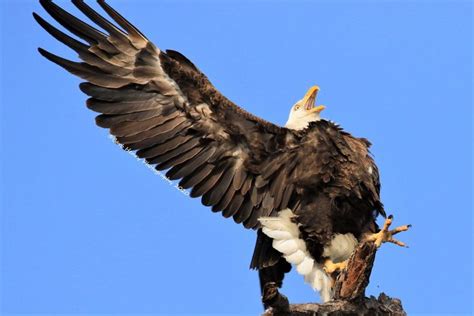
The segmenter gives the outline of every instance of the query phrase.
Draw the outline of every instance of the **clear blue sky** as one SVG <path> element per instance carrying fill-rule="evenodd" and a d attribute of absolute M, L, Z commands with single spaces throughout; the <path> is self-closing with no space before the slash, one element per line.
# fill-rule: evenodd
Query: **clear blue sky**
<path fill-rule="evenodd" d="M 388 212 L 395 214 L 395 224 L 413 223 L 413 229 L 399 237 L 411 246 L 408 250 L 385 244 L 378 254 L 368 293 L 375 295 L 382 291 L 401 299 L 409 314 L 430 313 L 447 314 L 472 312 L 472 63 L 472 4 L 468 1 L 325 1 L 321 2 L 285 1 L 229 2 L 209 1 L 109 1 L 141 29 L 158 47 L 177 49 L 196 63 L 225 95 L 254 114 L 283 125 L 291 105 L 302 97 L 308 87 L 317 83 L 321 88 L 319 102 L 328 106 L 322 115 L 341 124 L 349 133 L 370 138 L 382 178 L 382 196 Z M 197 200 L 188 198 L 111 142 L 106 131 L 94 126 L 94 114 L 83 105 L 86 98 L 78 89 L 79 80 L 41 57 L 35 49 L 40 46 L 72 59 L 76 55 L 57 42 L 33 22 L 32 11 L 48 16 L 36 1 L 3 1 L 1 5 L 1 106 L 2 218 L 1 299 L 3 313 L 121 314 L 257 314 L 261 311 L 257 273 L 248 269 L 254 243 L 254 234 L 210 211 Z M 295 272 L 291 272 L 283 289 L 292 302 L 315 301 L 317 297 Z"/>

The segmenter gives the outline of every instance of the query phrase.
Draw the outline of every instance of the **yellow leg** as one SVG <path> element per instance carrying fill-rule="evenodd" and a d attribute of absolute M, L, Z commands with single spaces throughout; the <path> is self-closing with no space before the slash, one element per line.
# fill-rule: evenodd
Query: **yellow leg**
<path fill-rule="evenodd" d="M 331 274 L 335 272 L 341 271 L 347 268 L 348 260 L 343 261 L 341 262 L 335 263 L 331 260 L 330 259 L 326 259 L 323 266 L 323 269 L 327 274 Z"/>
<path fill-rule="evenodd" d="M 391 214 L 386 220 L 384 224 L 382 229 L 377 233 L 371 234 L 366 237 L 366 240 L 374 242 L 377 247 L 380 247 L 382 243 L 386 242 L 390 242 L 402 247 L 407 247 L 406 244 L 393 238 L 393 236 L 401 232 L 406 231 L 412 226 L 410 225 L 406 225 L 397 227 L 393 230 L 389 230 L 390 225 L 391 225 L 393 220 L 393 216 Z"/>

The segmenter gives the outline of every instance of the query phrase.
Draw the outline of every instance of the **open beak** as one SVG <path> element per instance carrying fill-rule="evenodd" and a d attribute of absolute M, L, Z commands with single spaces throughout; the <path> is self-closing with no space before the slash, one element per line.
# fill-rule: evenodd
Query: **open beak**
<path fill-rule="evenodd" d="M 310 113 L 319 113 L 326 108 L 322 105 L 316 106 L 315 107 L 315 103 L 318 92 L 321 89 L 317 86 L 313 86 L 308 90 L 303 99 L 303 103 L 306 110 Z"/>

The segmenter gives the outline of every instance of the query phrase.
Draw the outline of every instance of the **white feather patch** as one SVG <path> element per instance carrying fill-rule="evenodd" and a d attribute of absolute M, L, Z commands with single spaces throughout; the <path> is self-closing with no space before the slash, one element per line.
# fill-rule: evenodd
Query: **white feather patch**
<path fill-rule="evenodd" d="M 295 239 L 288 239 L 286 240 L 273 240 L 272 246 L 277 250 L 282 253 L 285 254 L 292 254 L 298 250 L 299 249 L 297 240 Z"/>
<path fill-rule="evenodd" d="M 265 226 L 262 230 L 264 234 L 268 235 L 267 236 L 277 240 L 283 240 L 292 238 L 295 236 L 292 236 L 290 232 L 282 230 L 273 230 L 266 227 Z"/>
<path fill-rule="evenodd" d="M 306 256 L 303 261 L 299 264 L 297 266 L 297 270 L 299 274 L 305 275 L 310 274 L 313 269 L 314 261 L 315 260 L 310 257 Z"/>
<path fill-rule="evenodd" d="M 319 264 L 315 262 L 307 250 L 305 242 L 301 239 L 298 224 L 293 222 L 292 219 L 295 216 L 290 209 L 285 209 L 279 212 L 278 217 L 265 217 L 258 219 L 262 225 L 262 232 L 269 237 L 273 239 L 272 247 L 281 252 L 286 261 L 296 266 L 297 272 L 304 276 L 305 282 L 309 283 L 311 287 L 319 292 L 323 302 L 329 301 L 332 296 L 332 281 L 331 277 L 327 275 Z"/>
<path fill-rule="evenodd" d="M 350 233 L 345 234 L 336 234 L 331 241 L 328 246 L 324 247 L 323 256 L 328 257 L 334 262 L 341 262 L 349 258 L 358 243 L 357 239 Z"/>
<path fill-rule="evenodd" d="M 301 263 L 306 257 L 306 254 L 300 249 L 297 250 L 297 251 L 292 254 L 288 255 L 285 256 L 285 258 L 289 263 L 297 265 Z"/>

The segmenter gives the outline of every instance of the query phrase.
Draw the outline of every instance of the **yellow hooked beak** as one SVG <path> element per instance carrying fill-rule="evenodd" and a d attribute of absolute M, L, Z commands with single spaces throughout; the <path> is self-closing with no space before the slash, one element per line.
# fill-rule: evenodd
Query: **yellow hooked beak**
<path fill-rule="evenodd" d="M 324 105 L 315 106 L 315 102 L 316 100 L 317 94 L 320 89 L 318 86 L 313 86 L 308 90 L 303 99 L 303 103 L 306 110 L 310 113 L 319 113 L 326 108 Z"/>
<path fill-rule="evenodd" d="M 321 105 L 317 106 L 313 108 L 310 110 L 308 111 L 311 113 L 319 113 L 325 109 L 326 107 L 324 105 Z"/>

